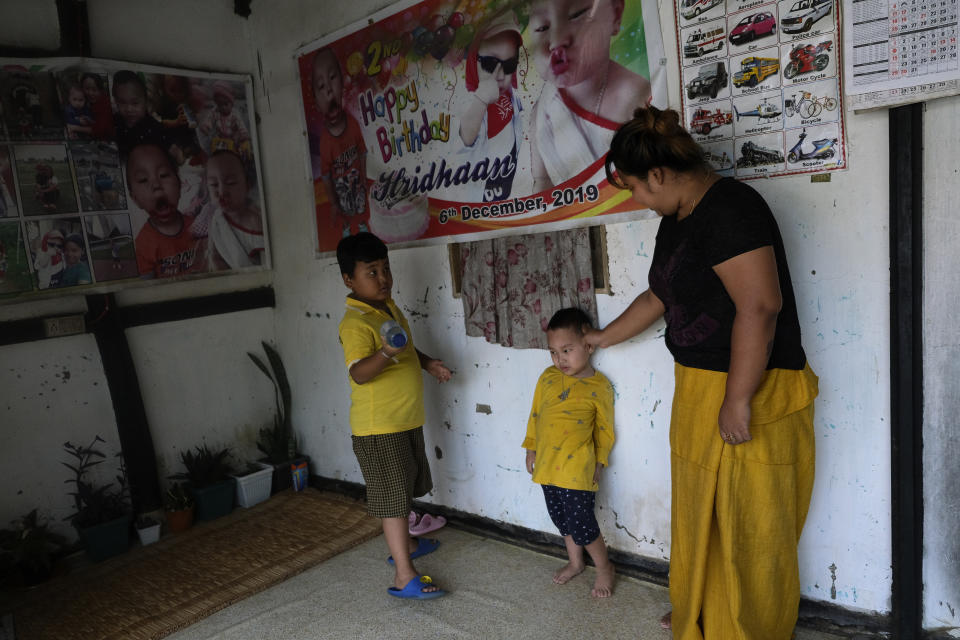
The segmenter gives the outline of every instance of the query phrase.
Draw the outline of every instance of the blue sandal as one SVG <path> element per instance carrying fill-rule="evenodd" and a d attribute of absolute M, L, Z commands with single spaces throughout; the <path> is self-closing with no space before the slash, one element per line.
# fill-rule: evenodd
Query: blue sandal
<path fill-rule="evenodd" d="M 426 592 L 422 589 L 432 584 L 432 580 L 429 576 L 423 575 L 418 575 L 410 580 L 401 590 L 394 587 L 388 588 L 388 594 L 395 597 L 405 599 L 434 599 L 447 594 L 441 589 L 434 591 Z"/>
<path fill-rule="evenodd" d="M 410 555 L 411 560 L 428 554 L 434 551 L 439 545 L 440 541 L 436 539 L 421 538 L 417 538 L 418 544 L 416 549 Z M 394 563 L 392 556 L 389 556 L 387 560 L 389 564 L 393 565 Z"/>

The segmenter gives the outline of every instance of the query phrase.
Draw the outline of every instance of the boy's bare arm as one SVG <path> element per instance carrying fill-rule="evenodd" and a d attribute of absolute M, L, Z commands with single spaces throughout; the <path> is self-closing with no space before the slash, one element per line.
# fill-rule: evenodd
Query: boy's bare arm
<path fill-rule="evenodd" d="M 442 361 L 431 357 L 423 353 L 417 349 L 416 351 L 421 367 L 431 375 L 437 379 L 440 384 L 450 380 L 452 375 L 452 371 L 444 365 Z"/>
<path fill-rule="evenodd" d="M 361 385 L 373 379 L 383 371 L 392 361 L 394 356 L 402 351 L 406 346 L 399 348 L 394 348 L 384 345 L 383 348 L 364 358 L 354 363 L 349 370 L 349 374 L 356 383 Z"/>

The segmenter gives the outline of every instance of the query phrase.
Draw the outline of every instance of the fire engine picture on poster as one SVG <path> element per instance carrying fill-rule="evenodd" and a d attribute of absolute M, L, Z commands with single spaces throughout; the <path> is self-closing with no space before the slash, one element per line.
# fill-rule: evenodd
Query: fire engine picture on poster
<path fill-rule="evenodd" d="M 398 3 L 370 18 L 310 43 L 297 52 L 316 228 L 317 256 L 329 255 L 343 236 L 367 229 L 391 245 L 421 245 L 515 233 L 535 225 L 544 230 L 584 225 L 600 215 L 607 222 L 646 215 L 634 212 L 625 194 L 608 184 L 602 162 L 615 129 L 643 104 L 667 105 L 666 82 L 656 3 L 650 0 L 597 0 L 581 11 L 569 0 L 426 0 Z"/>

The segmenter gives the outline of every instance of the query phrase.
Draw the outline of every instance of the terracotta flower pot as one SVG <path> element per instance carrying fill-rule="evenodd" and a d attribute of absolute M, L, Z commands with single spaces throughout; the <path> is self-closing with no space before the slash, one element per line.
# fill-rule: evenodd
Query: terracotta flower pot
<path fill-rule="evenodd" d="M 184 531 L 192 526 L 194 515 L 194 507 L 192 506 L 186 509 L 175 511 L 167 511 L 166 516 L 169 533 L 175 533 Z"/>

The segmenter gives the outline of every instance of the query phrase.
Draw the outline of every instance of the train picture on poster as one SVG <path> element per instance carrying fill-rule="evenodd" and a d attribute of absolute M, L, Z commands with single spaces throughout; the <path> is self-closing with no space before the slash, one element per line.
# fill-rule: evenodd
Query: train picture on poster
<path fill-rule="evenodd" d="M 783 134 L 779 132 L 773 132 L 754 136 L 737 138 L 735 144 L 736 164 L 736 176 L 745 177 L 765 175 L 785 171 L 785 157 L 783 151 Z"/>

